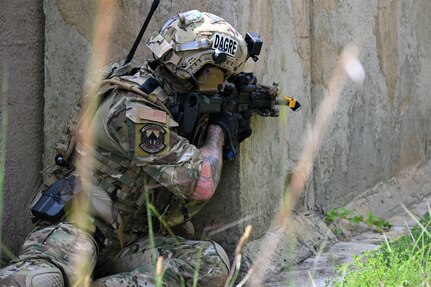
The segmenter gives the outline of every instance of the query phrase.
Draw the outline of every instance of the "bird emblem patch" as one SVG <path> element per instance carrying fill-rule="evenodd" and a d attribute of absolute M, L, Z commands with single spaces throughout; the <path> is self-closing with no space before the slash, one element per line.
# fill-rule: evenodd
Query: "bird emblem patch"
<path fill-rule="evenodd" d="M 137 150 L 138 156 L 144 156 L 147 154 L 156 154 L 164 150 L 167 144 L 167 137 L 168 133 L 162 126 L 155 124 L 145 124 L 145 125 L 138 127 L 139 131 L 136 138 L 137 140 L 137 144 L 140 150 Z"/>

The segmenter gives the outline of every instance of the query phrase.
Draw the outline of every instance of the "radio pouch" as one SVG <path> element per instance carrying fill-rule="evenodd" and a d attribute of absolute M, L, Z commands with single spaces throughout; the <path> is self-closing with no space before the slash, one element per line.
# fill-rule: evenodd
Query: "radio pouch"
<path fill-rule="evenodd" d="M 73 197 L 75 185 L 76 177 L 72 175 L 54 182 L 47 190 L 42 193 L 36 203 L 32 206 L 31 211 L 34 216 L 42 221 L 55 222 L 61 221 L 65 214 L 65 204 Z"/>

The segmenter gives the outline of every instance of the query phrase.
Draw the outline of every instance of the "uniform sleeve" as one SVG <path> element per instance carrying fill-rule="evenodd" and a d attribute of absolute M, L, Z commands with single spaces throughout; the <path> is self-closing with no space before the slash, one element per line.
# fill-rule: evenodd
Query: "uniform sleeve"
<path fill-rule="evenodd" d="M 113 113 L 108 123 L 110 133 L 112 137 L 116 139 L 123 150 L 129 154 L 132 165 L 140 166 L 149 176 L 180 198 L 188 199 L 193 192 L 200 174 L 202 162 L 200 151 L 186 139 L 178 135 L 175 130 L 176 130 L 177 123 L 172 120 L 166 112 L 150 107 L 140 101 L 127 101 L 125 112 Z M 127 128 L 123 128 L 126 123 Z M 120 130 L 119 126 L 123 126 Z"/>
<path fill-rule="evenodd" d="M 144 171 L 162 185 L 166 187 L 178 197 L 188 199 L 193 192 L 196 186 L 200 173 L 202 162 L 200 151 L 195 146 L 190 144 L 186 139 L 181 137 L 174 132 L 170 131 L 170 135 L 171 143 L 166 146 L 166 154 L 162 155 L 155 154 L 155 155 L 149 157 L 151 160 L 143 165 Z M 145 158 L 135 157 L 137 165 L 146 160 Z"/>

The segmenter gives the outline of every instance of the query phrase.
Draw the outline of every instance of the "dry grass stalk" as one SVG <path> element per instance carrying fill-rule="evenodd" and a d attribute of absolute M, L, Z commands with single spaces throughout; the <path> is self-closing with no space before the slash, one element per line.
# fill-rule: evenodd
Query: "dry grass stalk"
<path fill-rule="evenodd" d="M 256 216 L 252 215 L 249 215 L 227 224 L 214 225 L 205 227 L 203 231 L 203 238 L 209 238 L 232 227 L 236 226 L 246 221 L 248 221 L 254 218 Z"/>
<path fill-rule="evenodd" d="M 155 282 L 156 280 L 156 287 L 160 287 L 164 286 L 163 279 L 164 273 L 163 260 L 164 260 L 163 256 L 159 256 L 157 260 L 156 267 Z"/>
<path fill-rule="evenodd" d="M 164 260 L 163 256 L 159 256 L 157 260 L 156 269 L 156 275 L 160 277 L 162 276 L 163 270 L 163 258 Z"/>
<path fill-rule="evenodd" d="M 230 281 L 235 281 L 234 275 L 238 273 L 239 271 L 239 264 L 241 260 L 241 252 L 243 248 L 247 242 L 251 234 L 252 229 L 252 225 L 247 225 L 246 229 L 245 230 L 236 247 L 234 260 L 233 260 L 228 278 L 226 280 L 225 286 L 232 286 L 232 284 L 235 283 Z"/>
<path fill-rule="evenodd" d="M 314 280 L 313 276 L 310 271 L 307 271 L 307 274 L 310 280 L 311 284 L 312 287 L 317 287 L 317 286 Z"/>
<path fill-rule="evenodd" d="M 313 166 L 313 162 L 335 111 L 339 100 L 342 89 L 346 81 L 348 74 L 354 81 L 359 81 L 363 80 L 363 72 L 362 67 L 357 59 L 358 51 L 356 47 L 350 46 L 342 52 L 336 66 L 332 77 L 330 81 L 312 127 L 307 133 L 305 143 L 299 162 L 294 170 L 292 177 L 287 187 L 287 192 L 269 230 L 266 235 L 260 248 L 260 253 L 257 260 L 251 268 L 244 280 L 251 278 L 248 286 L 261 286 L 267 269 L 272 264 L 271 259 L 276 249 L 278 244 L 289 230 L 291 219 L 291 214 L 302 193 Z"/>
<path fill-rule="evenodd" d="M 235 255 L 240 255 L 241 251 L 248 240 L 250 236 L 252 230 L 252 226 L 248 224 L 245 230 L 245 231 L 240 239 L 240 240 L 237 245 L 235 252 Z"/>
<path fill-rule="evenodd" d="M 113 30 L 115 10 L 117 6 L 116 0 L 98 0 L 95 18 L 93 25 L 92 46 L 92 52 L 87 70 L 87 79 L 93 77 L 106 65 L 109 54 L 110 38 Z M 82 230 L 91 230 L 88 220 L 84 215 L 88 212 L 88 204 L 85 192 L 82 192 L 74 197 L 72 219 Z M 89 128 L 92 116 L 95 111 L 90 111 L 82 115 L 81 122 L 81 127 L 78 133 L 79 140 L 84 149 L 83 154 L 91 154 L 94 148 L 93 131 Z M 75 269 L 79 270 L 80 278 L 76 278 L 76 282 L 72 282 L 71 286 L 90 286 L 90 279 L 93 266 L 89 266 L 89 261 L 88 254 L 77 254 L 78 259 L 75 263 Z M 88 157 L 77 162 L 77 171 L 80 176 L 81 190 L 87 190 L 91 183 L 92 167 L 92 162 L 83 162 L 91 159 Z M 91 93 L 96 91 L 90 91 L 83 104 L 82 111 L 86 111 L 88 107 L 98 107 L 90 101 L 96 100 Z"/>

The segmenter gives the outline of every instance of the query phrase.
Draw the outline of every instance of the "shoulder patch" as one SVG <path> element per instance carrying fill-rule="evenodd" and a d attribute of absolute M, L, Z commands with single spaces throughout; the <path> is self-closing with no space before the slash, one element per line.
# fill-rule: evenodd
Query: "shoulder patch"
<path fill-rule="evenodd" d="M 168 129 L 160 125 L 152 123 L 146 123 L 142 124 L 135 124 L 135 156 L 142 157 L 150 155 L 164 155 L 169 151 L 169 147 L 170 133 Z"/>

